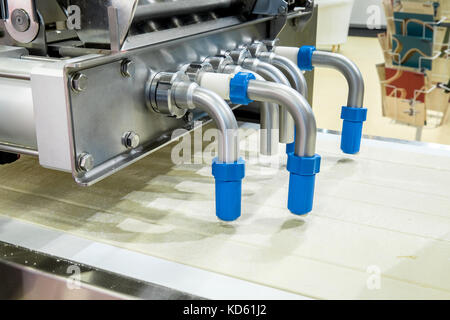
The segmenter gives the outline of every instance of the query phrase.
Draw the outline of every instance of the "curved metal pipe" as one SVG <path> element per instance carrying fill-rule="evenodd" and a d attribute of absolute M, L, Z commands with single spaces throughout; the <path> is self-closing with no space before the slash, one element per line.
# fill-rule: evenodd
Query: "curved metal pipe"
<path fill-rule="evenodd" d="M 242 66 L 243 67 L 257 73 L 262 76 L 265 80 L 277 83 L 288 86 L 291 86 L 290 82 L 282 72 L 276 67 L 270 64 L 254 58 L 248 58 L 243 61 Z M 285 107 L 280 105 L 279 112 L 279 138 L 280 142 L 288 144 L 294 142 L 294 120 L 291 115 Z"/>
<path fill-rule="evenodd" d="M 229 105 L 217 94 L 209 90 L 202 88 L 197 83 L 182 82 L 173 84 L 173 95 L 176 105 L 180 108 L 186 108 L 190 109 L 197 108 L 207 113 L 215 122 L 219 131 L 218 152 L 218 158 L 221 163 L 235 163 L 239 158 L 239 140 L 238 125 L 235 117 Z"/>
<path fill-rule="evenodd" d="M 288 79 L 292 87 L 295 89 L 307 99 L 308 99 L 308 85 L 305 77 L 302 71 L 298 67 L 298 66 L 289 59 L 271 52 L 263 52 L 258 54 L 258 58 L 263 61 L 271 64 L 279 69 Z"/>
<path fill-rule="evenodd" d="M 313 65 L 320 66 L 329 67 L 337 70 L 341 72 L 345 77 L 348 83 L 349 87 L 349 94 L 348 98 L 347 107 L 362 108 L 364 103 L 364 90 L 365 90 L 363 77 L 358 67 L 351 60 L 344 56 L 339 54 L 332 53 L 320 51 L 315 51 L 312 56 L 312 61 Z"/>
<path fill-rule="evenodd" d="M 285 107 L 289 111 L 295 122 L 296 128 L 295 150 L 294 154 L 300 157 L 315 157 L 317 128 L 315 118 L 311 108 L 307 100 L 299 93 L 290 87 L 276 83 L 264 82 L 254 80 L 249 82 L 248 91 L 248 95 L 250 99 L 257 101 L 264 101 L 278 104 Z"/>
<path fill-rule="evenodd" d="M 279 132 L 279 110 L 278 105 L 265 102 L 258 102 L 260 109 L 260 153 L 267 156 L 274 155 L 278 153 Z M 265 79 L 259 74 L 253 71 L 249 70 L 237 65 L 226 65 L 223 70 L 224 73 L 228 73 L 249 72 L 254 74 L 257 80 L 264 81 Z"/>

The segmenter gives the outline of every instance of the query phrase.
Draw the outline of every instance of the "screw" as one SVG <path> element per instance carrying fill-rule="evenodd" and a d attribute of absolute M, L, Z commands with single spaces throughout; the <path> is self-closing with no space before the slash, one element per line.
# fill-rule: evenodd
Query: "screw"
<path fill-rule="evenodd" d="M 121 65 L 121 73 L 123 77 L 130 78 L 134 75 L 135 71 L 135 64 L 133 61 L 126 59 L 128 60 L 124 60 Z"/>
<path fill-rule="evenodd" d="M 129 149 L 136 149 L 140 144 L 140 139 L 139 135 L 132 131 L 128 132 L 126 132 L 123 136 L 122 141 L 125 147 Z"/>
<path fill-rule="evenodd" d="M 15 30 L 19 32 L 23 32 L 27 31 L 30 27 L 31 22 L 29 16 L 25 10 L 21 9 L 16 9 L 11 13 L 11 18 L 12 24 Z"/>
<path fill-rule="evenodd" d="M 87 88 L 88 80 L 87 76 L 81 73 L 75 73 L 77 74 L 73 75 L 71 82 L 72 88 L 75 92 L 81 92 L 86 90 Z"/>
<path fill-rule="evenodd" d="M 81 170 L 85 172 L 87 172 L 93 169 L 94 167 L 94 160 L 93 156 L 87 153 L 82 153 L 78 158 L 78 165 Z"/>

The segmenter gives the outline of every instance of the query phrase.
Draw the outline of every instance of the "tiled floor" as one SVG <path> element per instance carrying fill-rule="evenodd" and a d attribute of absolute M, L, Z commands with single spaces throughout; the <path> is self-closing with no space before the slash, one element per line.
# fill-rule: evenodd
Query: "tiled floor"
<path fill-rule="evenodd" d="M 381 104 L 381 90 L 375 65 L 384 61 L 381 49 L 376 38 L 355 37 L 350 37 L 348 43 L 342 46 L 341 53 L 347 56 L 355 62 L 360 68 L 363 74 L 366 84 L 365 105 L 369 110 L 368 120 L 365 126 L 364 134 L 410 140 L 415 140 L 416 129 L 405 125 L 395 124 L 392 120 L 382 117 Z M 334 130 L 341 131 L 340 106 L 345 105 L 347 100 L 347 85 L 345 80 L 338 72 L 331 70 L 317 68 L 316 72 L 315 93 L 313 107 L 315 111 L 319 127 Z M 423 134 L 422 141 L 445 144 L 450 144 L 450 121 L 447 116 L 446 122 L 443 126 L 436 129 L 424 129 Z"/>

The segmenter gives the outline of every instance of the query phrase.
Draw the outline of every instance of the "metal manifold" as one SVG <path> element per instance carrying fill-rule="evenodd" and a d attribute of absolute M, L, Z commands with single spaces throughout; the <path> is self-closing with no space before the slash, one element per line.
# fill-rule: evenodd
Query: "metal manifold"
<path fill-rule="evenodd" d="M 245 174 L 245 165 L 239 154 L 238 124 L 233 110 L 248 105 L 259 110 L 261 129 L 261 154 L 276 155 L 279 142 L 287 144 L 288 168 L 291 174 L 288 208 L 295 214 L 306 214 L 312 210 L 315 178 L 320 169 L 320 156 L 315 154 L 317 124 L 307 98 L 312 82 L 312 65 L 332 67 L 342 72 L 349 82 L 349 105 L 343 109 L 344 128 L 342 150 L 348 153 L 358 153 L 366 109 L 362 108 L 364 85 L 359 69 L 345 57 L 316 51 L 314 47 L 316 18 L 313 0 L 202 0 L 162 1 L 113 0 L 103 1 L 75 0 L 0 0 L 0 161 L 6 163 L 16 161 L 19 154 L 38 155 L 40 164 L 46 168 L 71 172 L 78 185 L 89 186 L 148 155 L 178 137 L 172 133 L 181 128 L 192 130 L 195 124 L 213 120 L 219 129 L 218 156 L 213 163 L 213 174 L 216 179 L 216 204 L 218 218 L 227 221 L 236 220 L 240 215 L 242 180 Z M 314 27 L 307 27 L 311 19 Z"/>
<path fill-rule="evenodd" d="M 310 19 L 312 7 L 310 1 L 204 0 L 164 1 L 110 0 L 106 1 L 68 0 L 0 0 L 0 151 L 38 156 L 41 165 L 47 168 L 71 172 L 79 185 L 90 185 L 147 155 L 170 141 L 172 131 L 178 128 L 192 128 L 193 120 L 206 119 L 204 111 L 184 111 L 177 115 L 158 113 L 146 103 L 145 92 L 149 79 L 158 72 L 177 72 L 181 66 L 229 51 L 261 39 L 274 39 L 286 24 L 293 32 L 300 31 L 303 22 Z"/>

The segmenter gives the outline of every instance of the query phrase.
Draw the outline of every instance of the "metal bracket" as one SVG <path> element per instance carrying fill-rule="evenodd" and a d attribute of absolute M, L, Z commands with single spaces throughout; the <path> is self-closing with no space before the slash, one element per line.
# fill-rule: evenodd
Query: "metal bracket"
<path fill-rule="evenodd" d="M 2 12 L 4 9 L 6 18 L 5 23 L 5 27 L 10 36 L 16 41 L 22 43 L 30 43 L 35 39 L 39 32 L 40 25 L 38 16 L 36 10 L 35 0 L 19 0 L 7 1 L 6 2 L 2 1 Z"/>
<path fill-rule="evenodd" d="M 266 15 L 271 16 L 286 15 L 288 11 L 288 4 L 289 3 L 284 0 L 258 0 L 254 8 L 253 13 L 254 14 Z"/>

